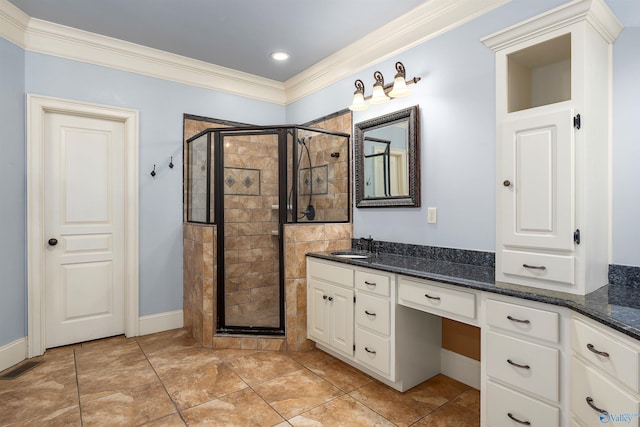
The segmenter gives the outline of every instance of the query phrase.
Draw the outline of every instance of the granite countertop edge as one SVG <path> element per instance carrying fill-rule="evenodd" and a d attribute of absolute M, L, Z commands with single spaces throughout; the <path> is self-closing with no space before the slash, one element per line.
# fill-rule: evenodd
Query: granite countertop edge
<path fill-rule="evenodd" d="M 383 254 L 365 259 L 354 259 L 338 257 L 326 252 L 319 253 L 307 253 L 307 256 L 355 266 L 399 274 L 420 279 L 434 280 L 445 284 L 512 297 L 534 301 L 568 308 L 630 337 L 640 341 L 640 309 L 625 307 L 619 307 L 630 314 L 627 319 L 616 318 L 606 312 L 612 307 L 607 298 L 607 291 L 608 285 L 585 296 L 585 302 L 572 300 L 573 295 L 567 294 L 567 298 L 552 296 L 497 286 L 494 277 L 494 269 L 490 267 L 476 266 L 433 260 L 419 260 L 424 263 L 430 264 L 441 270 L 472 270 L 470 275 L 475 277 L 466 277 L 462 275 L 437 273 L 428 268 L 422 269 L 415 269 L 394 265 L 394 262 L 386 262 L 390 259 L 411 262 L 411 257 L 401 255 Z"/>

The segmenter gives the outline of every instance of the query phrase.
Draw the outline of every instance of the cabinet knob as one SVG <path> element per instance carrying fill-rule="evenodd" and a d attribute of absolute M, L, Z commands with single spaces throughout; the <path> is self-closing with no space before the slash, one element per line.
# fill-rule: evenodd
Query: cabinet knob
<path fill-rule="evenodd" d="M 56 246 L 58 244 L 58 240 L 56 238 L 52 238 L 48 240 L 48 245 L 52 246 Z"/>
<path fill-rule="evenodd" d="M 504 180 L 503 182 L 503 186 L 506 187 L 507 187 L 511 186 L 511 182 L 508 180 Z"/>

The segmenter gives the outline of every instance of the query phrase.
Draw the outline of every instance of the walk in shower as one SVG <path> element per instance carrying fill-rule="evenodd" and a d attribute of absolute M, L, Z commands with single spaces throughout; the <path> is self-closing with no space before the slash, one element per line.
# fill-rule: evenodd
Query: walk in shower
<path fill-rule="evenodd" d="M 289 224 L 348 222 L 350 217 L 349 134 L 296 126 L 280 127 L 241 127 L 208 129 L 188 139 L 185 160 L 186 220 L 191 223 L 214 224 L 217 230 L 215 251 L 216 287 L 216 333 L 253 333 L 269 335 L 283 335 L 285 327 L 285 307 L 284 288 L 285 256 L 284 227 Z"/>

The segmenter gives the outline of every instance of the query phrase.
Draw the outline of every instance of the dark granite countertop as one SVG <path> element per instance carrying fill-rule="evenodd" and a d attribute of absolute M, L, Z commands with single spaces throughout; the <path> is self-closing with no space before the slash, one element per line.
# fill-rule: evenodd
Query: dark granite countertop
<path fill-rule="evenodd" d="M 631 295 L 623 290 L 608 285 L 584 296 L 576 296 L 568 294 L 543 290 L 533 292 L 515 287 L 503 287 L 495 283 L 494 267 L 474 265 L 385 253 L 381 253 L 365 259 L 353 259 L 336 257 L 328 253 L 308 253 L 307 256 L 389 272 L 422 279 L 429 279 L 461 287 L 560 306 L 569 308 L 635 339 L 640 340 L 640 296 L 635 293 Z"/>

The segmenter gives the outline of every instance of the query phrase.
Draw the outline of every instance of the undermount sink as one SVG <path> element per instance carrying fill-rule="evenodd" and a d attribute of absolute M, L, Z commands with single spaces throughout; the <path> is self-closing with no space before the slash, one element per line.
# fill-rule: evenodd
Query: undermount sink
<path fill-rule="evenodd" d="M 331 255 L 342 258 L 359 259 L 365 259 L 369 257 L 370 255 L 369 253 L 361 251 L 334 251 L 336 252 L 331 252 Z"/>

